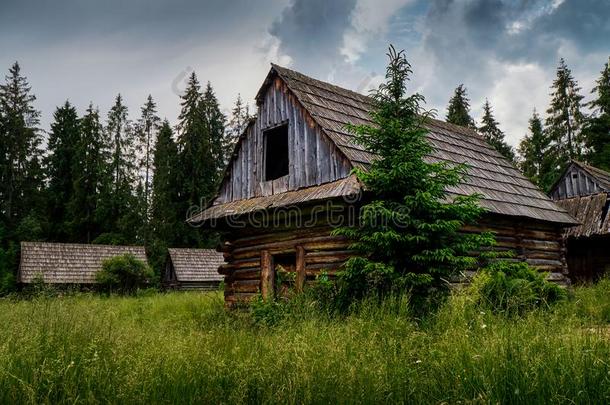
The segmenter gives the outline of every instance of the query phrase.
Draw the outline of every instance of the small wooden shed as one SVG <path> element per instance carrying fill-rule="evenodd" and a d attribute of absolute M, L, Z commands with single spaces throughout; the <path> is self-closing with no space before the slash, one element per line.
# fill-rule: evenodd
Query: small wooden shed
<path fill-rule="evenodd" d="M 610 271 L 610 218 L 609 214 L 610 204 L 610 173 L 581 162 L 573 161 L 566 169 L 562 175 L 552 188 L 550 194 L 558 203 L 580 222 L 580 225 L 566 229 L 564 233 L 567 247 L 567 260 L 570 276 L 573 281 L 593 281 Z"/>
<path fill-rule="evenodd" d="M 170 248 L 163 278 L 163 284 L 165 288 L 184 290 L 217 290 L 224 278 L 218 271 L 220 266 L 225 263 L 222 254 L 212 249 Z"/>
<path fill-rule="evenodd" d="M 29 284 L 40 278 L 46 283 L 68 285 L 92 285 L 96 283 L 95 274 L 102 269 L 102 264 L 105 259 L 126 254 L 131 254 L 142 261 L 147 262 L 145 250 L 143 246 L 119 246 L 84 244 L 33 242 L 21 242 L 21 255 L 17 278 L 17 282 L 23 285 Z"/>
<path fill-rule="evenodd" d="M 277 269 L 295 273 L 293 278 L 297 289 L 313 279 L 323 270 L 332 277 L 353 254 L 349 249 L 350 241 L 332 234 L 332 229 L 345 224 L 366 195 L 366 191 L 352 172 L 354 168 L 366 169 L 377 156 L 363 148 L 346 128 L 347 124 L 369 124 L 373 102 L 369 97 L 273 64 L 256 97 L 258 109 L 256 118 L 250 122 L 237 144 L 216 197 L 206 209 L 190 218 L 191 222 L 224 231 L 223 252 L 228 263 L 220 268 L 225 276 L 225 299 L 228 304 L 249 299 L 258 293 L 272 294 L 282 289 L 276 277 Z M 577 223 L 573 218 L 526 178 L 474 130 L 431 119 L 425 122 L 429 140 L 435 150 L 428 160 L 469 164 L 468 177 L 464 183 L 447 190 L 448 196 L 478 194 L 482 196 L 481 204 L 488 212 L 479 223 L 463 230 L 467 232 L 491 231 L 497 235 L 497 249 L 514 251 L 518 260 L 525 261 L 548 273 L 549 278 L 560 283 L 567 282 L 562 234 L 564 227 Z"/>

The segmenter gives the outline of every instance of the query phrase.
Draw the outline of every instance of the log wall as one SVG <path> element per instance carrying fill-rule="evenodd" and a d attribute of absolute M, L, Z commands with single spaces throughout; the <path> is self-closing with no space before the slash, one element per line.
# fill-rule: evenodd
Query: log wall
<path fill-rule="evenodd" d="M 246 301 L 260 293 L 267 296 L 273 293 L 274 274 L 273 256 L 290 253 L 295 253 L 297 271 L 296 284 L 297 289 L 310 282 L 323 270 L 332 278 L 342 266 L 354 253 L 349 250 L 349 241 L 342 236 L 331 236 L 332 228 L 323 225 L 310 228 L 257 230 L 247 229 L 230 232 L 222 249 L 227 263 L 220 270 L 225 276 L 225 302 L 230 306 L 240 301 Z M 488 216 L 477 225 L 464 228 L 465 232 L 491 231 L 495 233 L 497 244 L 494 249 L 501 251 L 514 251 L 515 257 L 511 260 L 524 261 L 548 273 L 548 279 L 561 284 L 568 284 L 565 250 L 562 240 L 560 227 L 533 221 L 522 222 L 503 217 Z"/>

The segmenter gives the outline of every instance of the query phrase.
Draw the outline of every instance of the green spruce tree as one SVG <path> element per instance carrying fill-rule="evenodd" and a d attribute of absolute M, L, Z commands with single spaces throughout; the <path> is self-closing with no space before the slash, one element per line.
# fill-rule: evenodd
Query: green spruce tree
<path fill-rule="evenodd" d="M 224 143 L 225 157 L 225 162 L 227 164 L 239 138 L 245 129 L 251 117 L 249 111 L 249 107 L 247 103 L 244 103 L 239 93 L 231 113 L 231 116 L 227 124 Z"/>
<path fill-rule="evenodd" d="M 474 120 L 470 115 L 470 102 L 467 96 L 467 91 L 463 84 L 460 84 L 455 90 L 453 95 L 449 102 L 447 110 L 446 121 L 453 124 L 475 129 L 476 127 Z"/>
<path fill-rule="evenodd" d="M 39 215 L 42 211 L 42 194 L 43 180 L 42 161 L 43 153 L 41 147 L 42 137 L 38 127 L 40 112 L 35 109 L 33 105 L 36 98 L 32 93 L 26 78 L 22 76 L 20 65 L 16 62 L 10 69 L 5 79 L 5 84 L 0 85 L 0 111 L 2 111 L 2 139 L 0 139 L 4 156 L 0 170 L 0 212 L 5 218 L 10 227 L 14 227 L 28 215 Z"/>
<path fill-rule="evenodd" d="M 74 170 L 78 167 L 76 163 L 77 158 L 76 154 L 80 141 L 80 126 L 76 108 L 67 101 L 62 106 L 57 108 L 54 114 L 54 121 L 51 125 L 51 130 L 48 141 L 48 155 L 46 159 L 46 168 L 48 185 L 47 192 L 47 207 L 49 227 L 49 238 L 54 241 L 64 242 L 75 241 L 71 240 L 70 225 L 71 218 L 66 203 L 72 199 L 74 188 L 78 175 Z"/>
<path fill-rule="evenodd" d="M 150 94 L 145 103 L 141 109 L 141 116 L 137 123 L 136 127 L 138 150 L 140 152 L 139 167 L 140 174 L 143 178 L 143 199 L 142 204 L 146 220 L 145 223 L 148 223 L 150 212 L 150 204 L 152 189 L 151 185 L 153 169 L 153 160 L 154 142 L 159 128 L 160 120 L 157 114 L 157 106 Z M 145 229 L 144 234 L 148 233 Z"/>
<path fill-rule="evenodd" d="M 207 84 L 205 93 L 201 93 L 199 82 L 194 71 L 189 80 L 185 93 L 182 97 L 178 128 L 178 138 L 179 158 L 181 163 L 179 176 L 181 187 L 179 212 L 183 222 L 193 213 L 203 208 L 215 193 L 224 163 L 224 150 L 223 145 L 225 118 L 220 109 L 211 85 Z M 203 246 L 212 244 L 216 242 L 215 234 L 201 232 L 196 228 L 191 227 L 185 224 L 181 236 L 180 244 L 188 246 Z"/>
<path fill-rule="evenodd" d="M 40 112 L 35 109 L 33 104 L 36 99 L 26 79 L 22 74 L 20 66 L 16 61 L 10 68 L 4 84 L 0 84 L 0 295 L 14 288 L 15 274 L 18 263 L 20 241 L 41 239 L 43 235 L 44 202 L 43 191 L 44 174 L 42 166 L 43 154 L 41 147 L 42 137 L 38 128 Z"/>
<path fill-rule="evenodd" d="M 557 69 L 556 76 L 552 86 L 551 102 L 547 112 L 547 117 L 545 123 L 545 131 L 550 143 L 549 155 L 554 161 L 549 163 L 549 173 L 544 175 L 550 179 L 556 179 L 572 159 L 581 159 L 585 147 L 581 129 L 585 119 L 581 111 L 581 102 L 583 98 L 579 93 L 580 89 L 570 70 L 562 57 Z M 554 180 L 545 181 L 544 186 L 550 186 Z"/>
<path fill-rule="evenodd" d="M 205 198 L 210 199 L 215 193 L 217 189 L 221 174 L 225 167 L 225 154 L 224 141 L 226 122 L 226 116 L 221 112 L 219 103 L 210 82 L 208 82 L 202 100 L 202 110 L 206 127 L 207 142 L 209 145 L 209 152 L 211 156 L 213 165 L 210 166 L 210 178 L 204 193 Z"/>
<path fill-rule="evenodd" d="M 152 184 L 151 218 L 150 222 L 151 239 L 149 248 L 152 266 L 158 274 L 165 262 L 167 249 L 179 243 L 178 232 L 182 227 L 183 218 L 178 215 L 179 209 L 178 199 L 179 191 L 178 175 L 179 169 L 178 151 L 169 122 L 165 120 L 161 125 L 156 139 L 153 159 L 154 173 Z"/>
<path fill-rule="evenodd" d="M 592 116 L 586 123 L 583 132 L 588 151 L 587 159 L 591 165 L 610 171 L 610 57 L 609 60 L 605 65 L 592 91 L 595 97 L 588 105 L 592 108 L 593 112 Z"/>
<path fill-rule="evenodd" d="M 524 175 L 537 185 L 542 186 L 546 183 L 544 176 L 546 174 L 545 165 L 547 158 L 548 140 L 545 135 L 541 118 L 534 108 L 533 114 L 529 121 L 529 132 L 521 141 L 518 150 L 521 157 L 519 166 Z"/>
<path fill-rule="evenodd" d="M 425 119 L 430 114 L 422 110 L 423 97 L 418 94 L 408 95 L 406 85 L 412 72 L 403 52 L 396 52 L 391 46 L 388 56 L 390 61 L 386 73 L 386 80 L 373 95 L 374 105 L 371 115 L 374 124 L 349 127 L 359 144 L 381 157 L 372 163 L 369 171 L 355 170 L 370 196 L 360 211 L 359 227 L 340 228 L 337 232 L 355 241 L 353 247 L 363 255 L 349 259 L 340 280 L 340 298 L 347 302 L 372 293 L 378 296 L 388 293 L 410 291 L 415 299 L 428 297 L 431 290 L 447 290 L 449 277 L 477 264 L 475 259 L 469 253 L 482 245 L 491 243 L 493 239 L 488 235 L 461 233 L 460 228 L 477 220 L 483 211 L 478 204 L 477 196 L 458 196 L 447 202 L 445 190 L 463 181 L 467 167 L 425 161 L 434 149 L 426 138 Z"/>
<path fill-rule="evenodd" d="M 499 128 L 499 124 L 494 118 L 491 106 L 488 100 L 486 100 L 484 106 L 484 113 L 481 121 L 481 125 L 478 129 L 490 145 L 494 147 L 498 152 L 512 162 L 515 160 L 515 154 L 512 147 L 505 142 L 505 135 Z"/>
<path fill-rule="evenodd" d="M 109 145 L 105 144 L 104 130 L 99 118 L 99 111 L 90 104 L 79 123 L 80 138 L 75 147 L 75 156 L 73 172 L 74 176 L 73 193 L 67 204 L 69 222 L 68 224 L 70 239 L 75 242 L 90 243 L 102 232 L 101 219 L 106 213 L 100 210 L 104 190 L 109 194 L 110 189 L 109 166 L 109 160 L 110 152 Z"/>
<path fill-rule="evenodd" d="M 136 195 L 137 175 L 137 164 L 134 132 L 128 117 L 128 111 L 120 94 L 115 98 L 115 103 L 109 112 L 105 131 L 107 141 L 110 146 L 110 153 L 109 172 L 104 174 L 109 177 L 109 186 L 103 192 L 103 213 L 99 218 L 107 220 L 103 225 L 106 235 L 96 238 L 95 243 L 133 243 L 141 241 L 137 232 L 141 229 L 142 220 Z"/>

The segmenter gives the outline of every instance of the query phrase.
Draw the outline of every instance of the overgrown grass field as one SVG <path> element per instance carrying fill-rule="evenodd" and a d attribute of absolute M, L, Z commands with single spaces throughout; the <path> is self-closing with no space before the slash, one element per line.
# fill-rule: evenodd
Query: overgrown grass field
<path fill-rule="evenodd" d="M 306 308 L 286 316 L 273 326 L 257 323 L 248 312 L 225 312 L 221 293 L 186 293 L 154 294 L 128 298 L 87 295 L 0 300 L 0 403 L 431 403 L 473 402 L 478 403 L 602 403 L 610 401 L 610 282 L 604 280 L 596 286 L 577 288 L 572 299 L 546 311 L 541 310 L 513 319 L 476 309 L 467 293 L 455 295 L 439 310 L 423 319 L 414 319 L 405 301 L 393 300 L 381 305 L 366 303 L 346 317 L 332 317 Z"/>

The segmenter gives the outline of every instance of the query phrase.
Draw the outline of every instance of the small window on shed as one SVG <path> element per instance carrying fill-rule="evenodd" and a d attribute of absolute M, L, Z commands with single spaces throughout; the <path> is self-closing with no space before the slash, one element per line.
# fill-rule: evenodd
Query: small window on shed
<path fill-rule="evenodd" d="M 267 130 L 263 132 L 265 149 L 265 180 L 268 181 L 277 179 L 289 174 L 288 128 L 288 123 L 280 126 Z"/>

